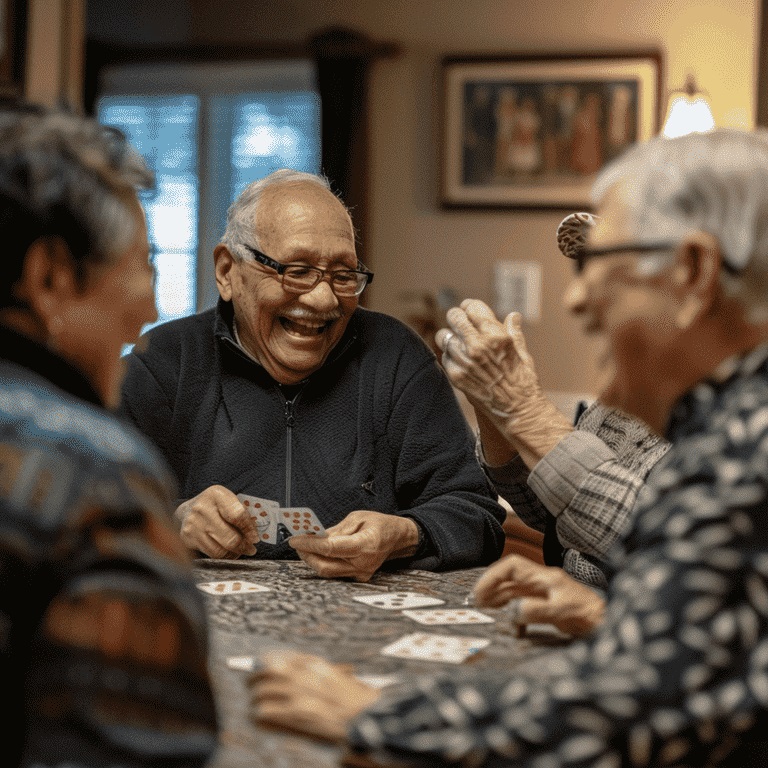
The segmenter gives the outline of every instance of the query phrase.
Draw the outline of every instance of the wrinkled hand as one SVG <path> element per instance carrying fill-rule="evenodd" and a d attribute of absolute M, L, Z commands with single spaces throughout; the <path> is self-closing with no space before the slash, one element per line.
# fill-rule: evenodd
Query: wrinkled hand
<path fill-rule="evenodd" d="M 349 723 L 380 696 L 379 691 L 357 680 L 346 667 L 331 664 L 318 657 L 292 652 L 271 652 L 263 658 L 265 666 L 250 678 L 250 718 L 258 723 L 297 732 L 320 739 L 340 743 L 345 740 Z"/>
<path fill-rule="evenodd" d="M 208 488 L 193 498 L 182 503 L 175 512 L 175 518 L 181 522 L 180 534 L 183 542 L 189 549 L 196 550 L 213 558 L 235 559 L 243 555 L 253 555 L 257 551 L 253 542 L 258 541 L 258 531 L 255 523 L 235 494 L 222 486 L 215 485 Z"/>
<path fill-rule="evenodd" d="M 502 324 L 487 305 L 478 300 L 469 299 L 448 311 L 446 318 L 451 328 L 438 331 L 436 339 L 443 352 L 442 363 L 448 377 L 455 386 L 465 393 L 475 409 L 484 414 L 499 431 L 522 456 L 528 466 L 532 466 L 561 439 L 572 430 L 572 425 L 543 393 L 534 364 L 522 332 L 520 313 L 510 313 Z"/>
<path fill-rule="evenodd" d="M 586 636 L 601 623 L 604 614 L 605 602 L 597 593 L 572 578 L 560 568 L 544 566 L 519 555 L 509 555 L 488 568 L 475 585 L 474 596 L 477 605 L 491 607 L 502 607 L 512 600 L 519 599 L 519 610 L 515 620 L 517 624 L 540 623 L 551 623 L 563 632 L 574 637 Z"/>
<path fill-rule="evenodd" d="M 414 554 L 418 543 L 418 528 L 415 522 L 408 518 L 366 510 L 358 510 L 352 512 L 338 524 L 327 529 L 326 536 L 296 535 L 287 541 L 297 551 L 302 560 L 321 576 L 328 578 L 350 577 L 363 582 L 368 581 L 386 560 Z"/>
<path fill-rule="evenodd" d="M 496 411 L 506 415 L 525 409 L 531 399 L 541 397 L 542 393 L 533 360 L 528 352 L 521 328 L 521 317 L 519 313 L 511 313 L 502 324 L 488 306 L 479 300 L 467 299 L 460 306 L 450 309 L 445 317 L 451 329 L 441 329 L 435 338 L 443 353 L 443 365 L 451 382 L 466 394 L 472 404 L 489 412 Z"/>

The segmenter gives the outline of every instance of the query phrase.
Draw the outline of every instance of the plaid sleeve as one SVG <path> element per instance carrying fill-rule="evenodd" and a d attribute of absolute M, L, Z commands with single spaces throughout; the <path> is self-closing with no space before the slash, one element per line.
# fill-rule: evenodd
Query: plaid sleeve
<path fill-rule="evenodd" d="M 519 455 L 515 456 L 511 461 L 504 465 L 496 467 L 490 466 L 486 463 L 478 433 L 476 441 L 476 456 L 488 479 L 498 494 L 509 504 L 520 519 L 528 526 L 544 533 L 548 511 L 538 498 L 536 494 L 528 485 L 529 470 Z"/>
<path fill-rule="evenodd" d="M 602 559 L 625 529 L 648 473 L 669 447 L 667 442 L 652 434 L 644 425 L 613 410 L 598 406 L 587 411 L 574 432 L 568 435 L 533 468 L 527 483 L 544 505 L 557 519 L 558 538 L 564 546 Z"/>

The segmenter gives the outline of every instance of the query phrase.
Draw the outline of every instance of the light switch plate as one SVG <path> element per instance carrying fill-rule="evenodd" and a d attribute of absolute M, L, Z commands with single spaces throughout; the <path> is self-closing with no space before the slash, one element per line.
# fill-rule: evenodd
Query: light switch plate
<path fill-rule="evenodd" d="M 542 274 L 540 262 L 522 261 L 500 261 L 495 263 L 494 274 L 494 283 L 496 298 L 496 303 L 495 307 L 497 315 L 501 321 L 508 314 L 513 311 L 519 312 L 526 321 L 539 321 L 541 317 L 541 294 Z"/>

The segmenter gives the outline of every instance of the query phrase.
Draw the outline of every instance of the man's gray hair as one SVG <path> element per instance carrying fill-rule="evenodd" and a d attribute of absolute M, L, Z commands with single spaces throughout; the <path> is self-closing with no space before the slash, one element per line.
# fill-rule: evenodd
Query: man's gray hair
<path fill-rule="evenodd" d="M 333 194 L 329 180 L 322 175 L 287 169 L 279 169 L 263 178 L 253 182 L 246 187 L 228 209 L 226 229 L 220 241 L 238 261 L 254 258 L 242 244 L 246 243 L 256 248 L 260 248 L 259 235 L 255 228 L 256 215 L 263 195 L 266 190 L 274 187 L 313 184 L 324 189 Z M 341 200 L 340 201 L 349 215 L 348 210 Z"/>
<path fill-rule="evenodd" d="M 724 291 L 744 304 L 751 322 L 768 321 L 768 131 L 742 131 L 734 129 L 720 129 L 706 134 L 693 134 L 673 139 L 657 138 L 634 146 L 600 173 L 592 189 L 593 202 L 598 206 L 609 190 L 619 182 L 626 182 L 626 200 L 630 213 L 630 237 L 640 242 L 681 240 L 687 233 L 698 230 L 710 233 L 718 239 L 725 265 L 731 269 L 722 269 L 720 277 Z"/>

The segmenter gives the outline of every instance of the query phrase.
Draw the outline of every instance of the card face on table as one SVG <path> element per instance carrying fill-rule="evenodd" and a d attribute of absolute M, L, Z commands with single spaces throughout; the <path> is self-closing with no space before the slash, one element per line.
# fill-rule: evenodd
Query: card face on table
<path fill-rule="evenodd" d="M 443 604 L 445 601 L 440 599 L 422 595 L 418 593 L 408 592 L 392 592 L 390 593 L 384 593 L 365 595 L 357 595 L 353 597 L 354 600 L 379 608 L 387 610 L 400 610 L 410 608 L 416 608 Z"/>
<path fill-rule="evenodd" d="M 381 654 L 401 658 L 452 663 L 461 663 L 490 644 L 490 639 L 441 635 L 419 632 L 404 636 L 381 650 Z"/>
<path fill-rule="evenodd" d="M 228 581 L 217 581 L 201 583 L 197 584 L 198 588 L 205 592 L 215 595 L 225 595 L 251 593 L 271 591 L 269 587 L 256 583 L 245 581 L 230 580 Z"/>
<path fill-rule="evenodd" d="M 401 681 L 401 676 L 394 674 L 385 675 L 367 674 L 356 674 L 355 677 L 361 682 L 374 688 L 379 689 L 395 685 Z"/>
<path fill-rule="evenodd" d="M 253 656 L 231 656 L 226 658 L 226 665 L 231 669 L 246 672 L 251 672 L 255 670 L 257 666 L 256 661 Z"/>
<path fill-rule="evenodd" d="M 473 624 L 477 624 L 494 623 L 495 621 L 492 617 L 472 609 L 459 609 L 451 608 L 447 609 L 404 610 L 403 614 L 408 617 L 421 624 L 428 625 Z"/>

